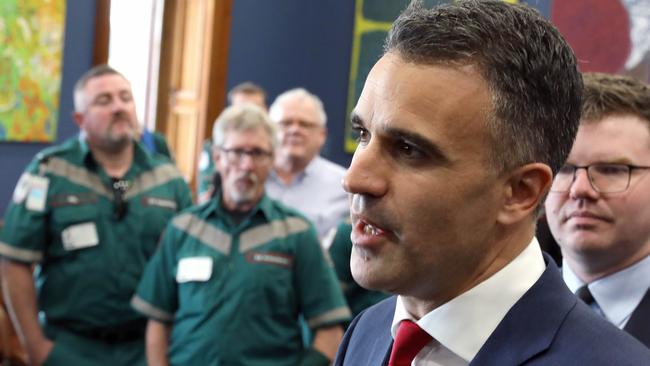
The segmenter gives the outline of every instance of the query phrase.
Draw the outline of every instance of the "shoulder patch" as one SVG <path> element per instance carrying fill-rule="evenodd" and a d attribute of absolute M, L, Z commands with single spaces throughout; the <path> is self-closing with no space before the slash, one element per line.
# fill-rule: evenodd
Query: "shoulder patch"
<path fill-rule="evenodd" d="M 28 210 L 41 212 L 45 210 L 45 207 L 47 199 L 47 195 L 49 184 L 49 179 L 45 177 L 31 175 L 25 206 Z"/>
<path fill-rule="evenodd" d="M 44 149 L 37 154 L 35 158 L 39 163 L 47 163 L 50 157 L 54 156 L 59 155 L 67 151 L 71 148 L 69 143 L 62 143 L 64 144 L 52 146 Z"/>
<path fill-rule="evenodd" d="M 21 204 L 25 199 L 29 191 L 29 187 L 31 183 L 32 174 L 25 172 L 20 177 L 14 189 L 12 199 L 15 204 Z"/>

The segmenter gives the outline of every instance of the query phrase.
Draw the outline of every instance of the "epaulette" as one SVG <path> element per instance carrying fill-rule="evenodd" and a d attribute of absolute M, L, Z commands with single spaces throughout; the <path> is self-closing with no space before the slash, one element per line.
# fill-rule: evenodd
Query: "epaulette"
<path fill-rule="evenodd" d="M 61 152 L 60 146 L 52 146 L 54 147 L 49 147 L 39 152 L 35 157 L 39 164 L 43 163 L 47 163 L 50 157 L 54 155 L 57 155 L 57 153 Z"/>
<path fill-rule="evenodd" d="M 59 144 L 48 147 L 42 150 L 35 156 L 35 160 L 40 164 L 47 163 L 50 157 L 60 155 L 72 149 L 74 147 L 68 142 L 64 142 L 63 144 Z"/>

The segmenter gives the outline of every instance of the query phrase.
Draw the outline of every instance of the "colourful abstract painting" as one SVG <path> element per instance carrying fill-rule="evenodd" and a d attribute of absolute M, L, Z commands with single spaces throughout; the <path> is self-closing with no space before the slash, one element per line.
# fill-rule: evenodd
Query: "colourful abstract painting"
<path fill-rule="evenodd" d="M 0 5 L 0 141 L 39 142 L 52 142 L 56 137 L 62 65 L 65 7 L 65 0 L 1 0 Z"/>

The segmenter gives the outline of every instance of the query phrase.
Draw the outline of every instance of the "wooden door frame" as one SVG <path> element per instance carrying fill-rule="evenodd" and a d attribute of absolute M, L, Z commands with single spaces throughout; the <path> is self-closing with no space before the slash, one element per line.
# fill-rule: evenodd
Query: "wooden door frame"
<path fill-rule="evenodd" d="M 198 172 L 196 170 L 198 159 L 204 140 L 210 138 L 213 122 L 223 109 L 225 104 L 227 84 L 228 54 L 230 35 L 232 4 L 232 0 L 207 0 L 210 11 L 207 17 L 203 57 L 202 62 L 205 78 L 202 80 L 198 127 L 199 132 L 195 139 L 194 157 L 190 185 L 194 191 Z M 183 28 L 179 22 L 190 21 L 184 18 L 182 2 L 187 0 L 165 0 L 164 5 L 158 82 L 156 114 L 157 118 L 156 130 L 161 132 L 169 138 L 170 128 L 168 124 L 169 102 L 175 92 L 170 88 L 173 72 L 181 67 L 179 61 L 179 55 L 176 51 L 178 43 L 185 35 L 179 34 L 178 30 Z M 93 55 L 93 65 L 108 63 L 110 35 L 110 12 L 111 0 L 96 0 L 95 37 L 95 45 Z"/>
<path fill-rule="evenodd" d="M 191 171 L 190 186 L 195 191 L 198 172 L 197 165 L 204 141 L 211 137 L 212 124 L 225 105 L 227 82 L 228 56 L 231 22 L 232 0 L 207 0 L 206 5 L 207 11 L 202 45 L 203 49 L 200 65 L 203 78 L 199 93 L 199 117 L 197 129 L 198 133 L 194 140 L 193 166 L 188 169 Z M 182 65 L 180 50 L 181 44 L 189 35 L 181 33 L 185 21 L 194 21 L 186 18 L 184 0 L 166 0 L 164 9 L 159 73 L 157 114 L 158 118 L 157 129 L 168 137 L 173 129 L 169 124 L 170 106 L 175 95 L 176 91 L 171 88 L 174 83 L 175 72 L 182 67 L 192 67 L 188 65 Z"/>
<path fill-rule="evenodd" d="M 108 63 L 110 30 L 110 12 L 111 0 L 96 0 L 95 26 L 94 31 L 95 31 L 94 42 L 93 61 L 93 66 Z"/>

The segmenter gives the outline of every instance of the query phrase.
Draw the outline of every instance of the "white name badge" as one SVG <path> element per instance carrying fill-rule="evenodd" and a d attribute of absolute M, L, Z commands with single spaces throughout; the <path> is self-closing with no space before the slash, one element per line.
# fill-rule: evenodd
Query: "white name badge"
<path fill-rule="evenodd" d="M 29 179 L 29 191 L 26 202 L 25 207 L 29 210 L 42 212 L 45 208 L 49 183 L 49 179 L 44 177 L 38 176 L 31 176 Z"/>
<path fill-rule="evenodd" d="M 62 240 L 64 249 L 68 251 L 91 247 L 95 246 L 99 244 L 99 240 L 95 223 L 91 222 L 74 225 L 68 227 L 62 231 Z"/>
<path fill-rule="evenodd" d="M 210 279 L 213 267 L 213 262 L 211 257 L 191 257 L 179 259 L 176 280 L 179 283 L 194 281 L 204 282 Z"/>

